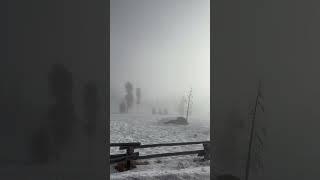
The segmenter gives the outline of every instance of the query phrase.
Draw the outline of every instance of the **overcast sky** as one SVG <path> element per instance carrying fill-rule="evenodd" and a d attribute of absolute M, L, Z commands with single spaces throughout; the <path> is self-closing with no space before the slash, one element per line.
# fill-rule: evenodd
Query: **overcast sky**
<path fill-rule="evenodd" d="M 210 17 L 209 0 L 111 0 L 111 22 L 110 26 L 111 30 L 110 38 L 111 54 L 111 93 L 115 93 L 124 94 L 124 83 L 128 81 L 132 82 L 135 88 L 140 87 L 144 98 L 150 100 L 172 97 L 181 96 L 192 87 L 196 99 L 209 99 L 210 95 Z"/>

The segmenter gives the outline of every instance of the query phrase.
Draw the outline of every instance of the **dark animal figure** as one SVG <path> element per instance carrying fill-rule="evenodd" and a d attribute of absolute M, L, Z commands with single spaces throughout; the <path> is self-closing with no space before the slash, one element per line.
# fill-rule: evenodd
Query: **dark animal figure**
<path fill-rule="evenodd" d="M 120 172 L 126 171 L 130 169 L 127 167 L 127 162 L 119 162 L 115 167 L 116 170 Z M 131 168 L 136 168 L 136 162 L 133 160 L 131 160 Z"/>

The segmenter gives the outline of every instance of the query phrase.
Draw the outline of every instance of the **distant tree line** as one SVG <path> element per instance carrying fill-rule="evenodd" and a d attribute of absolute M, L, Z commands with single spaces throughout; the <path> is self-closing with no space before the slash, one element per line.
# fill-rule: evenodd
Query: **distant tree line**
<path fill-rule="evenodd" d="M 167 108 L 162 108 L 164 109 L 159 108 L 157 111 L 156 108 L 153 107 L 152 110 L 152 114 L 156 115 L 154 114 L 164 115 L 168 115 L 168 111 Z"/>

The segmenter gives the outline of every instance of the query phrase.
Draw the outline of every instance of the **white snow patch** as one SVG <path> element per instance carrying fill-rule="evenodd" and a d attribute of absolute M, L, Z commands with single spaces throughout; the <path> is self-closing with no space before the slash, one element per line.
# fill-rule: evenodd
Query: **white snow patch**
<path fill-rule="evenodd" d="M 159 123 L 159 120 L 166 116 L 158 116 L 139 114 L 130 114 L 126 115 L 116 114 L 112 114 L 110 121 L 110 137 L 111 143 L 128 142 L 140 142 L 143 144 L 166 143 L 198 141 L 210 141 L 210 136 L 209 121 L 205 121 L 201 119 L 193 118 L 189 118 L 189 125 L 174 125 L 166 124 L 166 125 Z M 147 179 L 153 180 L 154 179 L 182 180 L 187 179 L 210 180 L 210 161 L 202 161 L 201 158 L 196 155 L 189 155 L 187 156 L 176 156 L 160 158 L 147 159 L 148 165 L 137 165 L 137 168 L 124 172 L 117 172 L 112 165 L 110 169 L 111 174 L 110 177 L 112 180 L 135 179 L 142 180 Z M 181 146 L 163 147 L 140 149 L 136 150 L 142 155 L 145 155 L 172 152 L 199 150 L 204 149 L 200 143 L 199 145 L 189 145 Z M 125 153 L 125 151 L 120 151 L 116 148 L 112 147 L 110 150 L 111 154 Z"/>

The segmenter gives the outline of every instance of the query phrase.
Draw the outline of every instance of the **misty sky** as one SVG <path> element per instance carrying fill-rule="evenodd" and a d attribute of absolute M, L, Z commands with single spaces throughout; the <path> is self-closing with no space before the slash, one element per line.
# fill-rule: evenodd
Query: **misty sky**
<path fill-rule="evenodd" d="M 110 69 L 111 67 L 111 95 L 121 96 L 125 93 L 123 84 L 127 81 L 133 82 L 134 87 L 141 87 L 143 98 L 151 100 L 181 96 L 192 87 L 196 99 L 209 99 L 210 94 L 210 17 L 209 0 L 111 0 L 111 22 L 110 26 L 111 32 L 110 36 L 111 56 Z"/>

